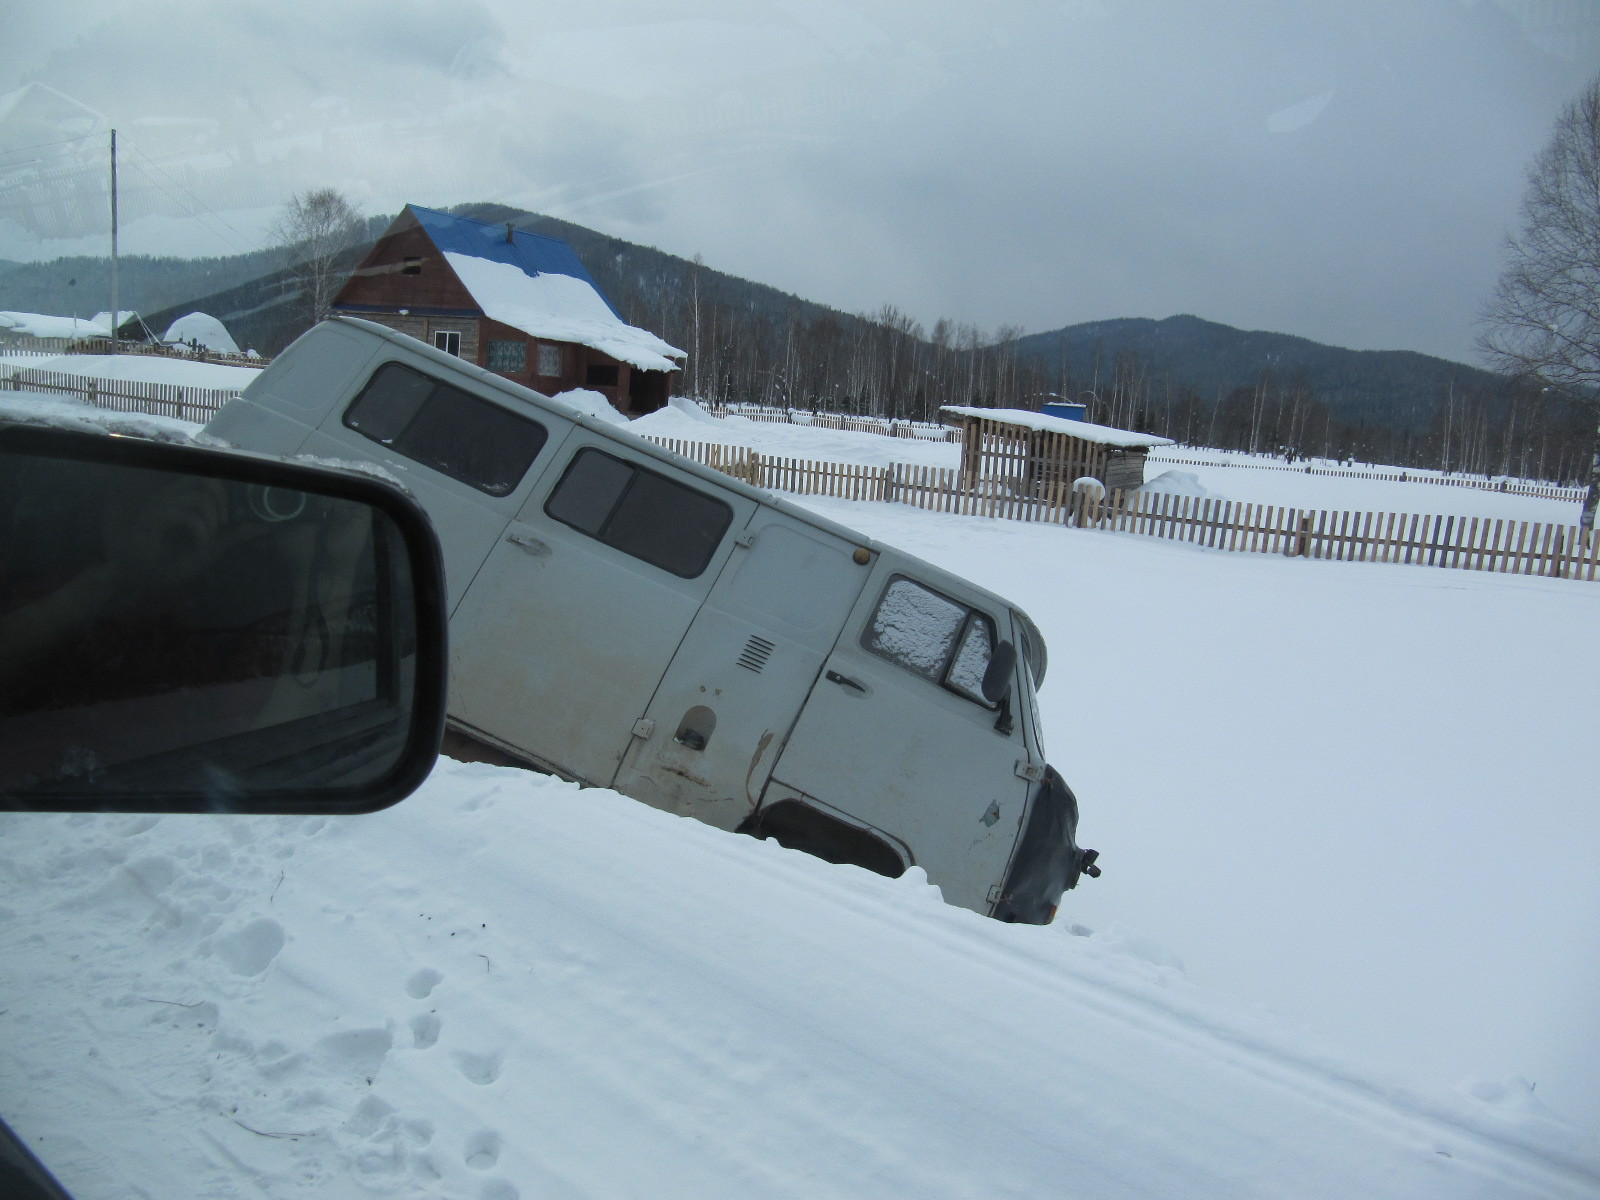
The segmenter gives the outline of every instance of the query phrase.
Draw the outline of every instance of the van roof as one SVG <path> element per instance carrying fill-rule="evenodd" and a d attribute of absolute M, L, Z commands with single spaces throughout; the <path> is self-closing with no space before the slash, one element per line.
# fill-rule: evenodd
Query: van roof
<path fill-rule="evenodd" d="M 828 519 L 782 497 L 684 457 L 622 427 L 603 421 L 565 402 L 533 390 L 385 326 L 348 315 L 334 315 L 328 320 L 377 336 L 410 354 L 425 357 L 438 367 L 471 378 L 476 385 L 487 385 L 510 401 L 546 409 L 585 428 L 732 491 L 780 511 L 798 521 L 911 566 L 928 582 L 974 591 L 1000 608 L 1019 613 L 1043 651 L 1043 641 L 1032 621 L 1007 599 L 958 575 L 889 544 L 882 543 L 840 523 Z"/>

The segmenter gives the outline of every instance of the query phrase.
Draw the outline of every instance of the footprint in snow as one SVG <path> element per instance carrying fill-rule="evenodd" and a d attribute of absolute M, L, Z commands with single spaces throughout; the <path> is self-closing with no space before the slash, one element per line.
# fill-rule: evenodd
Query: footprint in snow
<path fill-rule="evenodd" d="M 407 981 L 405 990 L 411 998 L 420 1000 L 429 997 L 432 991 L 443 979 L 442 973 L 432 968 L 423 968 L 413 973 Z"/>
<path fill-rule="evenodd" d="M 415 1016 L 409 1024 L 413 1034 L 413 1047 L 420 1050 L 430 1048 L 437 1043 L 441 1029 L 441 1022 L 438 1016 L 432 1013 Z"/>
<path fill-rule="evenodd" d="M 498 1134 L 491 1131 L 479 1131 L 468 1138 L 463 1148 L 463 1161 L 468 1168 L 477 1171 L 487 1171 L 493 1169 L 498 1162 L 501 1146 L 501 1140 Z"/>
<path fill-rule="evenodd" d="M 479 1086 L 491 1084 L 497 1080 L 502 1068 L 502 1054 L 495 1052 L 478 1054 L 469 1052 L 457 1051 L 452 1055 L 463 1077 Z"/>
<path fill-rule="evenodd" d="M 212 947 L 232 971 L 240 976 L 253 976 L 263 973 L 281 950 L 285 942 L 285 931 L 277 921 L 267 918 L 258 918 L 233 932 L 215 939 Z"/>

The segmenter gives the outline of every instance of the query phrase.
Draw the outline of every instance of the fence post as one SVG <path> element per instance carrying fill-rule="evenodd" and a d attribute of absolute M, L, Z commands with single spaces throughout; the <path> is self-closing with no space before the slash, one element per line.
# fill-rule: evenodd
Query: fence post
<path fill-rule="evenodd" d="M 1308 557 L 1310 536 L 1313 519 L 1309 513 L 1300 514 L 1297 535 L 1290 548 L 1288 557 Z"/>
<path fill-rule="evenodd" d="M 885 471 L 883 482 L 883 494 L 882 499 L 887 502 L 893 502 L 896 498 L 898 487 L 898 463 L 891 463 Z"/>

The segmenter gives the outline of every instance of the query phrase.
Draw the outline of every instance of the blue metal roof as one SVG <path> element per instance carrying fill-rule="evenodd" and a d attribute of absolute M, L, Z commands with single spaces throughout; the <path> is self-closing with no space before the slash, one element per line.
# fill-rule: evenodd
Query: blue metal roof
<path fill-rule="evenodd" d="M 406 210 L 413 215 L 441 252 L 456 253 L 517 267 L 527 275 L 560 274 L 583 280 L 590 285 L 620 321 L 624 319 L 567 243 L 559 239 L 516 229 L 508 242 L 506 224 L 491 224 L 408 203 Z"/>

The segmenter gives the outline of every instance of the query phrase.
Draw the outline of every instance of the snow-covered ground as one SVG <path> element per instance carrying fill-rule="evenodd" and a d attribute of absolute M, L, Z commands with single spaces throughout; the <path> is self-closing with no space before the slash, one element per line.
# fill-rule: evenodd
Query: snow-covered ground
<path fill-rule="evenodd" d="M 959 444 L 890 437 L 872 433 L 830 430 L 801 425 L 755 421 L 745 416 L 713 417 L 695 406 L 676 401 L 670 406 L 629 423 L 633 432 L 652 437 L 748 446 L 772 456 L 882 466 L 897 462 L 952 468 L 960 465 L 961 451 Z"/>
<path fill-rule="evenodd" d="M 1283 460 L 1188 447 L 1155 450 L 1146 468 L 1147 479 L 1169 470 L 1194 474 L 1208 494 L 1238 501 L 1300 508 L 1437 514 L 1576 524 L 1581 508 L 1579 501 L 1512 495 L 1476 487 L 1420 482 L 1430 478 L 1467 479 L 1478 485 L 1484 481 L 1482 476 L 1445 476 L 1439 471 L 1404 470 L 1409 480 L 1353 479 L 1335 475 L 1309 474 L 1303 462 L 1285 471 Z M 1399 467 L 1354 464 L 1348 467 L 1318 459 L 1310 465 L 1317 470 L 1369 472 L 1377 474 L 1399 474 Z M 1168 458 L 1186 460 L 1180 463 L 1163 461 Z"/>
<path fill-rule="evenodd" d="M 1230 554 L 1124 535 L 940 515 L 895 505 L 808 500 L 817 510 L 970 576 L 1027 608 L 1052 649 L 1042 700 L 1048 751 L 1081 798 L 1083 843 L 1102 850 L 1105 875 L 1068 895 L 1054 927 L 1006 927 L 942 905 L 918 873 L 892 882 L 521 772 L 443 762 L 419 794 L 381 815 L 333 820 L 19 815 L 0 818 L 0 1110 L 80 1196 L 759 1196 L 1600 1197 L 1600 811 L 1593 801 L 1600 588 L 1579 582 Z"/>
<path fill-rule="evenodd" d="M 107 355 L 0 355 L 0 374 L 8 367 L 58 372 L 101 379 L 174 384 L 180 386 L 210 389 L 242 389 L 260 375 L 259 369 L 148 355 L 129 354 Z"/>
<path fill-rule="evenodd" d="M 1145 470 L 1148 481 L 1170 471 L 1195 477 L 1200 494 L 1238 502 L 1315 509 L 1435 514 L 1575 524 L 1581 507 L 1577 502 L 1511 495 L 1473 488 L 1307 474 L 1304 470 L 1283 470 L 1281 459 L 1177 446 L 1155 450 Z M 634 431 L 659 437 L 749 446 L 774 455 L 881 466 L 897 462 L 951 468 L 960 466 L 961 445 L 754 421 L 744 417 L 718 418 L 677 405 L 632 422 Z M 1356 468 L 1379 473 L 1398 472 L 1398 468 L 1380 466 Z M 1207 462 L 1164 462 L 1165 457 Z M 1336 468 L 1338 464 L 1317 462 L 1318 468 Z"/>

